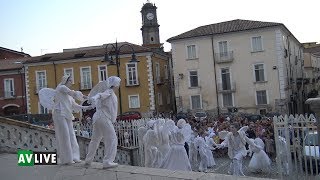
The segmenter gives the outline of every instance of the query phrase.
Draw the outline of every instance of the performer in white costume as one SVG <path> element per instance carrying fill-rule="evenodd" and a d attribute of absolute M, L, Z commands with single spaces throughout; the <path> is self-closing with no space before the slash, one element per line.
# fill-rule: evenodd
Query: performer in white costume
<path fill-rule="evenodd" d="M 216 149 L 212 146 L 216 146 L 216 144 L 213 139 L 212 136 L 213 138 L 214 133 L 209 133 L 211 134 L 206 134 L 208 135 L 204 137 L 206 138 L 204 138 L 207 145 L 206 152 L 207 150 L 208 164 L 208 168 L 210 168 L 216 165 L 213 155 L 212 150 Z"/>
<path fill-rule="evenodd" d="M 104 148 L 103 168 L 115 167 L 119 164 L 114 163 L 117 151 L 117 146 L 118 140 L 114 128 L 113 124 L 116 120 L 117 115 L 118 103 L 117 97 L 114 92 L 115 89 L 119 88 L 121 79 L 115 76 L 112 76 L 107 79 L 110 88 L 103 92 L 104 93 L 99 93 L 92 97 L 91 100 L 96 108 L 96 111 L 93 117 L 93 132 L 92 136 L 91 141 L 88 148 L 88 153 L 85 160 L 86 161 L 86 165 L 90 165 L 94 158 L 94 156 L 102 138 L 103 138 L 104 142 L 105 150 Z"/>
<path fill-rule="evenodd" d="M 58 147 L 58 154 L 61 164 L 70 164 L 76 162 L 80 162 L 80 158 L 79 147 L 75 134 L 72 120 L 74 119 L 73 112 L 74 111 L 78 112 L 82 109 L 87 109 L 92 107 L 81 106 L 76 103 L 74 99 L 81 99 L 84 97 L 82 93 L 78 91 L 74 91 L 69 89 L 72 82 L 70 76 L 64 75 L 61 82 L 56 88 L 54 98 L 54 102 L 53 111 L 52 115 L 54 123 L 55 134 Z"/>
<path fill-rule="evenodd" d="M 270 172 L 271 168 L 271 161 L 267 154 L 265 153 L 264 148 L 265 147 L 264 142 L 259 138 L 255 138 L 257 139 L 249 139 L 255 144 L 256 144 L 259 149 L 249 146 L 249 152 L 252 153 L 253 151 L 253 154 L 248 166 L 251 171 L 256 172 L 262 171 L 265 172 Z"/>
<path fill-rule="evenodd" d="M 169 120 L 165 123 L 171 124 L 171 127 L 168 127 L 168 129 L 172 130 L 170 136 L 170 141 L 171 147 L 169 151 L 165 157 L 161 166 L 159 167 L 162 168 L 172 170 L 176 170 L 191 171 L 191 167 L 189 159 L 186 151 L 184 147 L 185 142 L 184 135 L 182 132 L 182 130 L 175 126 L 173 120 Z"/>
<path fill-rule="evenodd" d="M 230 164 L 230 168 L 229 172 L 234 175 L 239 176 L 244 176 L 242 168 L 242 163 L 243 157 L 245 157 L 247 153 L 247 151 L 245 147 L 246 142 L 253 147 L 258 148 L 255 144 L 251 142 L 249 138 L 246 136 L 245 132 L 248 128 L 247 126 L 243 127 L 240 130 L 240 126 L 239 123 L 234 123 L 230 125 L 230 131 L 225 138 L 225 139 L 221 144 L 217 144 L 218 149 L 219 148 L 224 147 L 228 147 L 228 155 L 231 160 L 232 158 L 232 163 Z"/>
<path fill-rule="evenodd" d="M 154 131 L 154 126 L 156 122 L 155 120 L 151 120 L 147 122 L 147 127 L 148 129 L 143 137 L 143 142 L 145 154 L 145 167 L 159 167 L 161 162 L 161 154 L 157 147 L 158 145 L 158 136 L 155 130 Z"/>
<path fill-rule="evenodd" d="M 204 132 L 201 132 L 198 137 L 197 136 L 194 140 L 194 145 L 199 153 L 200 157 L 199 168 L 197 169 L 201 172 L 207 172 L 207 170 L 209 162 L 208 151 L 207 152 L 208 146 L 205 141 L 204 136 L 205 135 Z"/>

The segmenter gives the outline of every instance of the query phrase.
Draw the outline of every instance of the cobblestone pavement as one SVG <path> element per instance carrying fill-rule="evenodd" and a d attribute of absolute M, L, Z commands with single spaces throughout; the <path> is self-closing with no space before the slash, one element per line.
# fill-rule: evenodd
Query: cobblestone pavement
<path fill-rule="evenodd" d="M 258 173 L 254 173 L 249 171 L 248 166 L 250 159 L 251 158 L 247 157 L 244 159 L 243 170 L 245 175 L 247 176 L 254 177 L 267 178 L 278 179 L 280 178 L 277 173 L 277 169 L 276 162 L 272 162 L 271 166 L 271 170 L 270 173 L 262 173 L 264 172 Z M 210 169 L 208 169 L 208 172 L 224 174 L 228 174 L 229 166 L 229 165 L 231 161 L 227 156 L 223 157 L 215 157 L 216 166 Z"/>
<path fill-rule="evenodd" d="M 295 170 L 293 175 L 289 176 L 280 176 L 276 161 L 274 159 L 272 162 L 271 167 L 271 171 L 267 173 L 259 172 L 260 173 L 251 172 L 248 168 L 249 163 L 251 158 L 249 157 L 245 157 L 243 167 L 243 169 L 245 176 L 263 178 L 279 179 L 290 180 L 320 180 L 320 175 L 318 176 L 310 176 L 308 177 L 301 173 L 301 172 L 296 171 Z M 231 161 L 227 156 L 222 156 L 224 157 L 215 157 L 216 166 L 207 170 L 211 173 L 228 174 L 229 166 L 229 165 Z"/>

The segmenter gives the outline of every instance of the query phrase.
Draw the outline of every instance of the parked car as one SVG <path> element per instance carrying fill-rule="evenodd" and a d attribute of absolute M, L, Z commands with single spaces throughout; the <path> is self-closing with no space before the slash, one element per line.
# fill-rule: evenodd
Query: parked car
<path fill-rule="evenodd" d="M 316 165 L 319 173 L 320 169 L 320 154 L 319 156 L 320 151 L 319 150 L 318 135 L 316 131 L 313 132 L 310 132 L 305 136 L 303 150 L 303 154 L 302 165 L 304 170 L 307 171 L 311 172 L 311 166 L 312 168 L 313 174 L 317 173 L 316 172 Z M 305 157 L 307 158 L 304 158 Z"/>
<path fill-rule="evenodd" d="M 207 118 L 207 114 L 208 113 L 204 112 L 200 111 L 202 112 L 197 112 L 194 114 L 194 118 L 197 120 L 201 120 L 199 121 L 206 119 Z"/>
<path fill-rule="evenodd" d="M 120 115 L 117 116 L 117 120 L 131 120 L 141 119 L 142 117 L 140 113 L 141 112 L 135 111 L 130 111 L 123 113 L 121 117 L 121 119 L 120 119 Z"/>
<path fill-rule="evenodd" d="M 269 118 L 273 118 L 274 116 L 278 116 L 277 117 L 281 115 L 280 113 L 276 112 L 269 112 L 264 115 Z"/>
<path fill-rule="evenodd" d="M 262 116 L 258 114 L 254 114 L 250 115 L 247 115 L 246 117 L 250 123 L 252 120 L 252 122 L 256 122 L 257 120 L 261 120 L 262 118 Z"/>
<path fill-rule="evenodd" d="M 176 114 L 176 118 L 177 120 L 182 119 L 187 119 L 188 117 L 189 116 L 185 113 L 183 112 L 179 112 Z"/>

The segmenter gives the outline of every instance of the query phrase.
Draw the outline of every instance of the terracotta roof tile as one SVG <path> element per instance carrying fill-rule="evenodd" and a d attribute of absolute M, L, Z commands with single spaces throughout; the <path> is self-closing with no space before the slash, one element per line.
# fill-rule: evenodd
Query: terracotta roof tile
<path fill-rule="evenodd" d="M 1 60 L 0 63 L 0 71 L 11 70 L 17 69 L 21 69 L 23 67 L 23 63 L 27 60 L 32 58 L 30 57 L 26 57 L 28 58 L 21 58 L 17 59 Z"/>
<path fill-rule="evenodd" d="M 245 20 L 237 19 L 235 20 L 222 22 L 198 27 L 192 30 L 183 33 L 176 36 L 172 37 L 167 40 L 169 42 L 175 40 L 188 38 L 204 36 L 218 34 L 233 32 L 242 31 L 261 28 L 284 25 L 282 23 L 268 22 L 257 21 Z"/>
<path fill-rule="evenodd" d="M 56 61 L 65 60 L 78 59 L 82 58 L 99 57 L 104 56 L 104 55 L 106 51 L 105 46 L 106 48 L 107 44 L 105 44 L 101 46 L 96 46 L 79 48 L 69 49 L 65 49 L 64 52 L 46 54 L 41 56 L 33 57 L 29 60 L 26 61 L 25 64 L 31 63 L 44 62 Z M 151 52 L 152 50 L 146 47 L 126 42 L 119 42 L 118 44 L 118 48 L 121 47 L 120 52 L 120 54 L 132 54 L 132 49 L 128 46 L 127 46 L 123 44 L 127 44 L 131 45 L 134 50 L 135 53 L 146 52 Z M 112 52 L 112 45 L 115 46 L 115 43 L 108 45 L 108 52 Z"/>

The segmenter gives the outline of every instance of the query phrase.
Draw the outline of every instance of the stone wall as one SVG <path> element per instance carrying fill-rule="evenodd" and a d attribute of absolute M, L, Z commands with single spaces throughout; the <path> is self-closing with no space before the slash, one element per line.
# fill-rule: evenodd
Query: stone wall
<path fill-rule="evenodd" d="M 15 152 L 19 149 L 23 149 L 35 151 L 56 151 L 56 142 L 54 133 L 54 130 L 49 129 L 27 123 L 6 118 L 0 116 L 0 150 L 7 152 Z M 118 151 L 117 153 L 116 160 L 119 164 L 132 165 L 139 165 L 138 148 L 132 148 L 118 147 Z M 80 153 L 81 159 L 84 159 L 87 152 L 87 148 L 90 141 L 90 139 L 88 138 L 77 136 L 78 143 L 80 148 Z M 95 157 L 95 161 L 102 163 L 104 147 L 102 142 L 98 149 Z"/>

